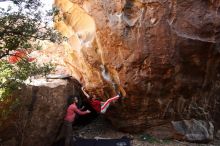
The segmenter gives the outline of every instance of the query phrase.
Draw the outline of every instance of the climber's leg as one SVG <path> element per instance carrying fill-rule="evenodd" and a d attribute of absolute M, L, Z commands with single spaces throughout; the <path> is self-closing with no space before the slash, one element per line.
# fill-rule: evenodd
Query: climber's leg
<path fill-rule="evenodd" d="M 101 105 L 101 113 L 103 113 L 104 114 L 108 108 L 111 102 L 113 102 L 119 99 L 119 95 L 116 96 L 109 99 L 105 102 L 102 102 Z"/>
<path fill-rule="evenodd" d="M 65 121 L 64 123 L 66 127 L 65 141 L 65 146 L 70 146 L 71 141 L 72 137 L 72 122 L 69 122 Z"/>

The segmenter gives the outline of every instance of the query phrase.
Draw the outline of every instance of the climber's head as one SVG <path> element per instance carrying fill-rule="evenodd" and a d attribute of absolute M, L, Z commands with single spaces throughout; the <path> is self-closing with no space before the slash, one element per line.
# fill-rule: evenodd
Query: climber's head
<path fill-rule="evenodd" d="M 78 97 L 73 97 L 73 103 L 76 103 L 77 105 L 78 101 Z"/>
<path fill-rule="evenodd" d="M 91 98 L 91 100 L 97 100 L 97 97 L 94 93 Z"/>

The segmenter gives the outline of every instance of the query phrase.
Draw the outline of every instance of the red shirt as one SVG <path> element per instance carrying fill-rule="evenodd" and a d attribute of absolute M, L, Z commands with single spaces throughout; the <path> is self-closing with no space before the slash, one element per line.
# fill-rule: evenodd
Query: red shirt
<path fill-rule="evenodd" d="M 76 114 L 76 113 L 80 115 L 84 115 L 88 113 L 86 111 L 82 111 L 78 109 L 75 103 L 72 104 L 68 107 L 67 112 L 64 119 L 65 121 L 72 122 L 74 121 Z"/>
<path fill-rule="evenodd" d="M 97 100 L 90 100 L 90 103 L 92 107 L 96 110 L 96 112 L 100 113 L 101 111 L 101 101 Z"/>

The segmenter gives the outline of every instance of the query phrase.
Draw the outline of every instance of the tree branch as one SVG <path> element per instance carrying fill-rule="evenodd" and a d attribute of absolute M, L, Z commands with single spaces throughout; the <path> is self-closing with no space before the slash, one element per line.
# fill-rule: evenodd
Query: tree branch
<path fill-rule="evenodd" d="M 2 52 L 1 50 L 0 55 L 0 59 L 2 59 L 2 58 L 7 56 L 10 55 L 9 52 L 9 50 L 4 51 L 6 52 Z"/>

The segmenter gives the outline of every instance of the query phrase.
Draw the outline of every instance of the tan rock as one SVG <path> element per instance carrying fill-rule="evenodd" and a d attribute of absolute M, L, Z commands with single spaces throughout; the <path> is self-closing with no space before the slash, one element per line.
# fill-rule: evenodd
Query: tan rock
<path fill-rule="evenodd" d="M 104 100 L 116 94 L 118 90 L 128 97 L 121 102 L 111 107 L 106 116 L 112 123 L 116 127 L 122 130 L 132 132 L 142 130 L 147 127 L 155 126 L 172 120 L 194 118 L 204 119 L 211 118 L 215 119 L 216 123 L 219 123 L 219 119 L 216 113 L 219 113 L 219 86 L 220 79 L 217 75 L 219 71 L 219 32 L 220 21 L 218 13 L 219 5 L 218 1 L 199 1 L 187 0 L 183 1 L 169 0 L 168 1 L 156 0 L 149 1 L 143 0 L 112 1 L 108 0 L 86 1 L 73 0 L 67 8 L 62 5 L 68 0 L 57 0 L 56 5 L 62 9 L 61 13 L 66 16 L 63 22 L 75 32 L 81 42 L 81 47 L 80 51 L 72 51 L 76 48 L 70 36 L 68 42 L 70 44 L 68 50 L 72 50 L 69 56 L 64 59 L 74 76 L 83 83 L 90 92 L 97 93 Z M 87 40 L 90 44 L 86 44 Z"/>

